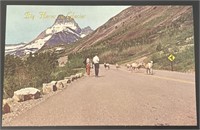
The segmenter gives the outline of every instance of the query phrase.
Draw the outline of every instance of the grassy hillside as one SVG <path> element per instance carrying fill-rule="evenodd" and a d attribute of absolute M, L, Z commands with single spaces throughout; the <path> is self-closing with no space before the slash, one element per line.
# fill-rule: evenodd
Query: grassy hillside
<path fill-rule="evenodd" d="M 193 24 L 192 7 L 186 6 L 143 6 L 139 7 L 131 7 L 125 10 L 116 16 L 112 18 L 106 23 L 93 32 L 92 34 L 81 40 L 71 46 L 73 54 L 71 55 L 81 55 L 83 58 L 88 55 L 91 57 L 97 52 L 99 55 L 102 62 L 117 63 L 130 63 L 134 61 L 143 57 L 148 57 L 143 61 L 146 62 L 153 60 L 155 63 L 155 68 L 169 70 L 170 68 L 170 63 L 167 58 L 171 53 L 176 57 L 174 63 L 174 70 L 183 72 L 190 71 L 194 71 L 194 57 Z"/>

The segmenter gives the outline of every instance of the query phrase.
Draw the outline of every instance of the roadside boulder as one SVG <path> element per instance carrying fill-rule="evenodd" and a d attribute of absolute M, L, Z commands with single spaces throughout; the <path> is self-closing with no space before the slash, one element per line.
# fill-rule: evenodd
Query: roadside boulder
<path fill-rule="evenodd" d="M 71 80 L 69 79 L 65 79 L 65 80 L 69 85 L 71 82 Z"/>
<path fill-rule="evenodd" d="M 51 81 L 50 84 L 55 85 L 57 84 L 57 81 Z"/>
<path fill-rule="evenodd" d="M 83 77 L 83 73 L 79 73 L 80 77 Z"/>
<path fill-rule="evenodd" d="M 51 92 L 57 91 L 57 87 L 56 86 L 57 82 L 55 83 L 43 83 L 43 88 L 42 89 L 44 94 L 47 94 Z"/>
<path fill-rule="evenodd" d="M 63 87 L 66 88 L 68 85 L 69 84 L 67 79 L 63 80 L 59 80 L 61 81 L 58 81 L 63 83 Z"/>
<path fill-rule="evenodd" d="M 72 75 L 70 76 L 71 80 L 72 81 L 73 81 L 77 79 L 76 75 Z"/>
<path fill-rule="evenodd" d="M 31 88 L 26 88 L 15 91 L 14 94 L 13 98 L 14 100 L 19 102 L 28 100 L 32 99 L 36 99 L 40 98 L 41 95 L 40 90 L 36 89 L 37 88 L 33 88 L 29 87 Z"/>
<path fill-rule="evenodd" d="M 66 83 L 71 83 L 72 81 L 71 77 L 65 77 L 64 80 L 68 82 Z"/>
<path fill-rule="evenodd" d="M 83 75 L 83 73 L 77 73 L 76 76 L 77 78 L 81 78 Z"/>
<path fill-rule="evenodd" d="M 57 89 L 63 89 L 64 87 L 63 81 L 58 81 L 56 85 Z"/>
<path fill-rule="evenodd" d="M 53 87 L 53 91 L 57 91 L 58 87 L 57 89 L 57 83 L 59 82 L 55 81 L 51 81 L 51 83 L 50 83 Z"/>
<path fill-rule="evenodd" d="M 8 104 L 12 104 L 14 101 L 14 99 L 12 98 L 6 98 L 8 99 L 3 99 L 3 104 L 8 103 Z"/>
<path fill-rule="evenodd" d="M 67 80 L 67 83 L 70 83 L 76 80 L 77 79 L 82 77 L 83 75 L 83 73 L 78 73 L 74 75 L 72 75 L 69 77 L 65 77 L 64 80 Z"/>
<path fill-rule="evenodd" d="M 76 78 L 80 78 L 80 75 L 79 74 L 75 74 Z"/>
<path fill-rule="evenodd" d="M 6 113 L 10 113 L 11 112 L 10 105 L 7 103 L 3 103 L 2 109 L 2 113 L 5 114 Z"/>

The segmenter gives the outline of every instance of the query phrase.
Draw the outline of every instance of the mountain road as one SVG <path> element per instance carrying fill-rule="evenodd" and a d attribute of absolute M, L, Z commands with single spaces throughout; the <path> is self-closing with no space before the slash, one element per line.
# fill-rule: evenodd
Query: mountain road
<path fill-rule="evenodd" d="M 7 126 L 164 126 L 191 126 L 197 124 L 196 105 L 195 75 L 194 73 L 185 73 L 155 70 L 153 75 L 147 75 L 144 69 L 133 71 L 129 71 L 124 67 L 117 69 L 113 66 L 108 70 L 101 65 L 100 70 L 99 77 L 94 77 L 94 71 L 92 68 L 90 76 L 86 76 L 71 83 L 68 87 L 57 94 L 51 97 L 27 111 L 21 114 L 11 121 Z"/>

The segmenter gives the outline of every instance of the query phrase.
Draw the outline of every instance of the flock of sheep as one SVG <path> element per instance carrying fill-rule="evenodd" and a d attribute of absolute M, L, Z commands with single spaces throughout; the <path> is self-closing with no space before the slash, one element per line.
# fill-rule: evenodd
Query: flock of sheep
<path fill-rule="evenodd" d="M 139 63 L 134 63 L 130 64 L 128 63 L 125 65 L 128 70 L 131 71 L 135 71 L 140 69 L 141 68 L 145 68 L 146 69 L 146 73 L 149 74 L 151 74 L 152 76 L 153 72 L 153 61 L 152 61 L 148 63 L 141 62 Z M 108 63 L 104 63 L 104 68 L 106 69 L 110 69 L 110 64 Z M 116 63 L 115 67 L 118 69 L 119 67 L 120 69 L 120 65 Z"/>

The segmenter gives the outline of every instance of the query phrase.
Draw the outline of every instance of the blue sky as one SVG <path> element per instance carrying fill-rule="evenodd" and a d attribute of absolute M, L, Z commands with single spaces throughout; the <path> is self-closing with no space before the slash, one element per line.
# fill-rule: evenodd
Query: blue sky
<path fill-rule="evenodd" d="M 66 16 L 72 16 L 82 29 L 83 27 L 89 26 L 93 29 L 95 29 L 102 25 L 109 20 L 109 19 L 117 14 L 123 10 L 129 7 L 130 6 L 49 6 L 33 5 L 35 6 L 27 5 L 9 5 L 8 7 L 7 5 L 6 24 L 6 44 L 16 44 L 22 42 L 29 42 L 35 38 L 43 31 L 52 25 L 59 14 L 62 14 Z"/>

